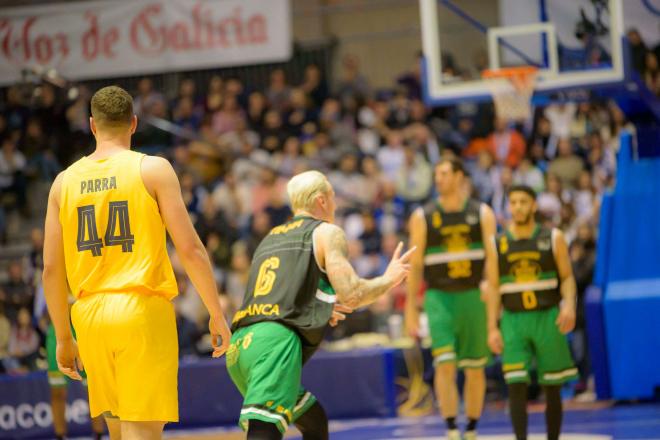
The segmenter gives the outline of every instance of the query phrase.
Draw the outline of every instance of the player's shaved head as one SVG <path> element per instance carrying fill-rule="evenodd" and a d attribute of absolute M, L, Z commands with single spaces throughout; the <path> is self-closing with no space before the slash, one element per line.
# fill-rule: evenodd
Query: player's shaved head
<path fill-rule="evenodd" d="M 104 129 L 119 129 L 129 127 L 134 114 L 133 109 L 133 100 L 130 94 L 120 87 L 116 86 L 110 86 L 99 89 L 93 96 L 91 100 L 91 114 L 97 127 Z"/>
<path fill-rule="evenodd" d="M 311 212 L 315 206 L 315 201 L 318 196 L 330 193 L 331 189 L 331 185 L 325 176 L 317 170 L 311 170 L 296 175 L 290 179 L 287 185 L 287 191 L 293 212 L 301 210 Z"/>

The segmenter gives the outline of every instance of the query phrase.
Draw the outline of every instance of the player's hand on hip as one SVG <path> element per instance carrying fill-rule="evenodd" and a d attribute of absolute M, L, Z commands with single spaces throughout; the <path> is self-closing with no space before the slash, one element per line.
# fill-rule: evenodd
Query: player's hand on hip
<path fill-rule="evenodd" d="M 213 350 L 212 357 L 215 358 L 221 357 L 226 352 L 229 347 L 230 341 L 232 334 L 223 315 L 214 317 L 212 316 L 209 321 L 209 329 L 212 339 L 211 341 Z"/>
<path fill-rule="evenodd" d="M 74 338 L 62 341 L 57 341 L 56 352 L 56 358 L 59 370 L 68 377 L 75 380 L 83 380 L 79 372 L 84 370 L 84 366 L 80 357 L 77 344 Z"/>
<path fill-rule="evenodd" d="M 411 267 L 410 262 L 411 255 L 416 251 L 416 246 L 410 249 L 402 255 L 401 254 L 403 247 L 403 242 L 399 242 L 399 243 L 385 272 L 384 276 L 388 278 L 392 283 L 392 287 L 395 287 L 401 283 L 406 277 L 410 271 Z"/>
<path fill-rule="evenodd" d="M 556 324 L 559 330 L 562 334 L 566 334 L 573 330 L 575 326 L 576 316 L 575 310 L 574 306 L 570 305 L 561 305 L 558 316 L 556 320 Z"/>
<path fill-rule="evenodd" d="M 488 345 L 491 351 L 496 354 L 501 354 L 504 346 L 502 336 L 500 331 L 497 327 L 488 331 Z"/>
<path fill-rule="evenodd" d="M 330 326 L 334 327 L 338 325 L 339 322 L 346 319 L 346 314 L 352 313 L 353 309 L 342 304 L 336 303 L 333 309 L 332 315 L 329 321 Z"/>

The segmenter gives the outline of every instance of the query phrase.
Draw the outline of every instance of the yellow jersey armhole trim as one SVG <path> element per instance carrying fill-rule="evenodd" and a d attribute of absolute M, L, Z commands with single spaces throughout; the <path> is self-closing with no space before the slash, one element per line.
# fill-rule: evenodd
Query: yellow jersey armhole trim
<path fill-rule="evenodd" d="M 62 217 L 65 192 L 66 184 L 69 168 L 66 168 L 62 173 L 62 177 L 61 181 L 59 198 L 58 209 L 58 219 L 61 227 L 63 227 L 63 222 Z"/>
<path fill-rule="evenodd" d="M 160 212 L 158 204 L 156 200 L 151 194 L 146 186 L 141 172 L 141 168 L 142 162 L 147 155 L 142 153 L 137 153 L 141 155 L 140 159 L 138 162 L 138 174 L 140 183 L 143 190 L 146 194 L 148 198 L 153 204 L 153 205 L 159 213 Z"/>

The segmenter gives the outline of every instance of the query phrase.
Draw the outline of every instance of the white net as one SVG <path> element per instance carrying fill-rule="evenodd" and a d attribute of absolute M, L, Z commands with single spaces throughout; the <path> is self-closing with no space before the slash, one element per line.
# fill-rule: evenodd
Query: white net
<path fill-rule="evenodd" d="M 503 75 L 498 75 L 485 78 L 486 83 L 489 85 L 495 106 L 496 116 L 509 121 L 523 121 L 531 117 L 532 113 L 532 105 L 531 101 L 534 90 L 536 76 L 536 72 L 520 72 Z"/>

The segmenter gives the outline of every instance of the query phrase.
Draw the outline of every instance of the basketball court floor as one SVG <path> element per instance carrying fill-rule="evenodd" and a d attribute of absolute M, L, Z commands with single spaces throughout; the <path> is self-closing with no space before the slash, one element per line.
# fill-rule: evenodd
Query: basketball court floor
<path fill-rule="evenodd" d="M 660 440 L 660 403 L 654 404 L 637 404 L 610 406 L 606 404 L 597 404 L 565 411 L 562 440 Z M 437 416 L 414 418 L 367 419 L 331 422 L 331 440 L 435 440 L 444 439 L 444 422 Z M 503 409 L 486 411 L 480 423 L 480 440 L 513 440 L 508 416 Z M 218 439 L 235 440 L 244 439 L 244 434 L 235 428 L 218 428 L 190 431 L 166 431 L 166 438 L 178 440 L 202 440 Z M 539 406 L 530 410 L 529 427 L 530 435 L 529 440 L 544 440 L 544 416 Z M 295 431 L 291 429 L 288 439 L 301 439 Z"/>

